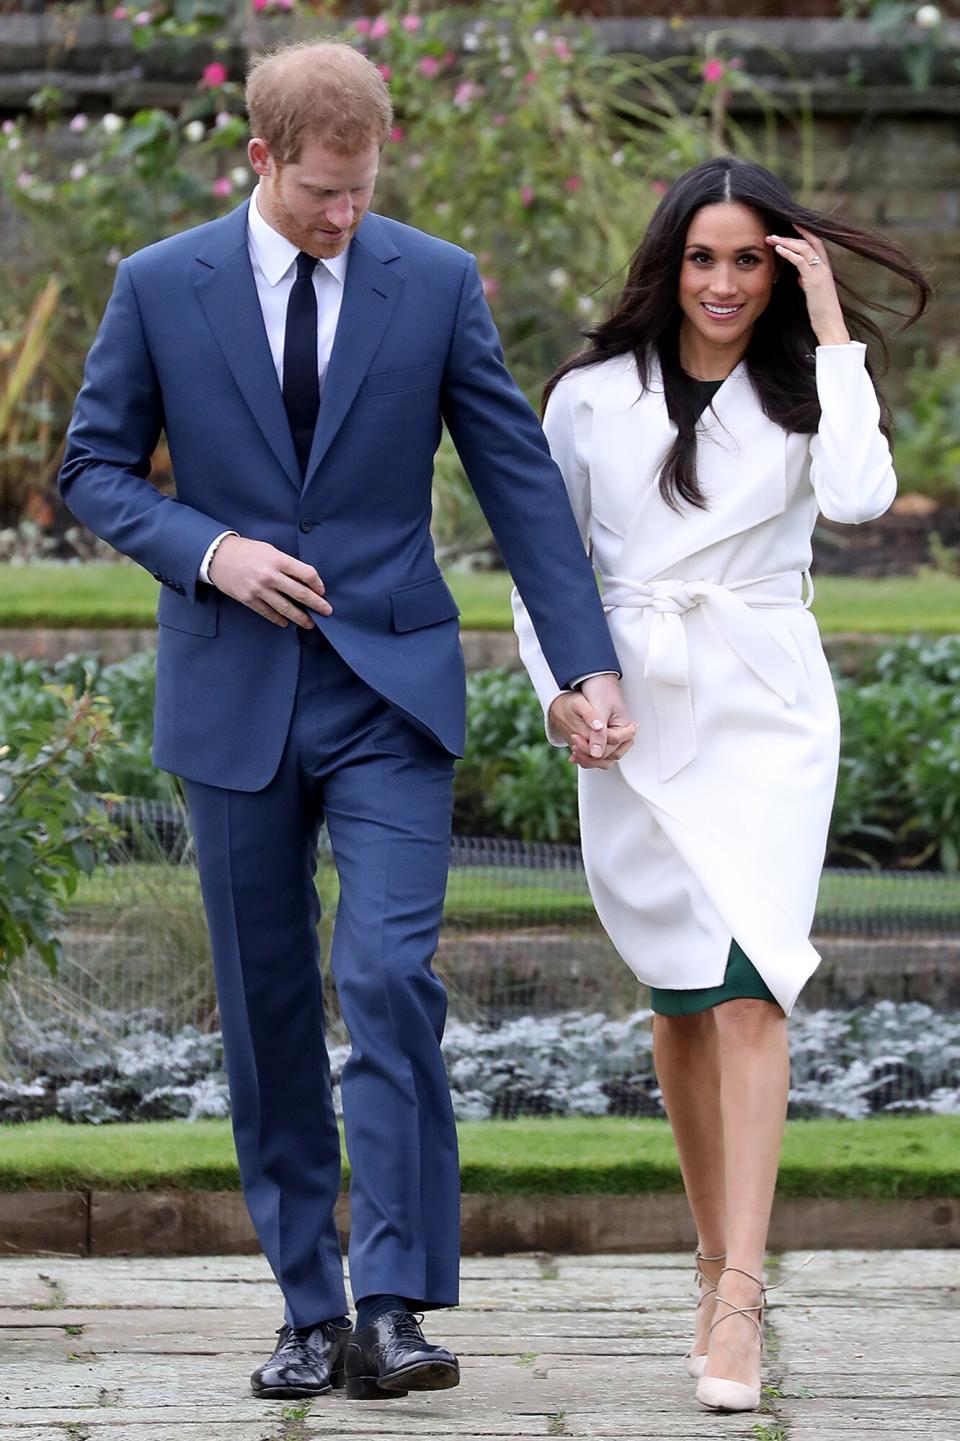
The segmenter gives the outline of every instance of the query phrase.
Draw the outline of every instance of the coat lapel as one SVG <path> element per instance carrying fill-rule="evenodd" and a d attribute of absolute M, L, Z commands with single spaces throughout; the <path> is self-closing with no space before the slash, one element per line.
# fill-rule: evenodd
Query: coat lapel
<path fill-rule="evenodd" d="M 253 416 L 292 484 L 300 491 L 302 480 L 283 400 L 267 338 L 248 251 L 247 202 L 206 232 L 201 250 L 197 254 L 199 274 L 194 284 L 197 296 L 229 368 Z"/>
<path fill-rule="evenodd" d="M 309 485 L 349 411 L 383 338 L 403 286 L 403 279 L 388 265 L 400 256 L 377 216 L 367 215 L 351 245 L 342 304 L 333 348 L 323 390 L 316 429 L 306 471 L 305 486 Z"/>
<path fill-rule="evenodd" d="M 659 472 L 676 430 L 667 417 L 659 370 L 651 371 L 650 387 L 633 409 L 636 425 L 636 454 L 647 456 L 649 467 L 641 487 L 642 493 L 625 526 L 626 537 L 618 568 L 621 574 L 650 579 L 672 575 L 677 564 L 734 535 L 739 534 L 783 512 L 786 504 L 786 432 L 763 414 L 743 363 L 730 374 L 701 420 L 697 448 L 697 474 L 707 500 L 706 511 L 683 505 L 677 514 L 659 497 Z"/>

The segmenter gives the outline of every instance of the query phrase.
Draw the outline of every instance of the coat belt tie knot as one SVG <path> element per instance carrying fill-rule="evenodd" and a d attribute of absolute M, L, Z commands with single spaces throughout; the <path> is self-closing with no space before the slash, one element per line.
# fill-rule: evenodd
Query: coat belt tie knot
<path fill-rule="evenodd" d="M 797 659 L 778 641 L 755 612 L 759 608 L 810 606 L 812 585 L 806 602 L 797 594 L 787 594 L 786 582 L 794 579 L 795 572 L 724 584 L 702 580 L 663 579 L 644 583 L 621 577 L 602 577 L 603 603 L 607 611 L 623 608 L 652 611 L 644 674 L 651 686 L 651 695 L 657 722 L 661 782 L 670 779 L 694 759 L 698 752 L 691 684 L 690 660 L 684 617 L 698 607 L 704 610 L 720 637 L 761 682 L 788 704 L 794 704 L 797 691 Z"/>

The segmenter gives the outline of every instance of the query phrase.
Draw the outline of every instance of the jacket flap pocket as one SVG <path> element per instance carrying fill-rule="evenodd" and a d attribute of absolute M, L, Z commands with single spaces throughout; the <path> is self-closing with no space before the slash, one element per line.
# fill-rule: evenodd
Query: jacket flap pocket
<path fill-rule="evenodd" d="M 211 589 L 205 599 L 194 602 L 170 589 L 165 587 L 158 598 L 157 619 L 159 625 L 198 636 L 213 637 L 218 633 L 218 595 Z"/>
<path fill-rule="evenodd" d="M 434 578 L 397 589 L 391 592 L 392 621 L 394 630 L 400 632 L 413 630 L 457 618 L 460 609 L 442 577 L 438 575 Z"/>
<path fill-rule="evenodd" d="M 438 377 L 438 366 L 433 364 L 421 366 L 384 371 L 367 375 L 365 383 L 366 394 L 385 395 L 404 392 L 427 386 Z"/>

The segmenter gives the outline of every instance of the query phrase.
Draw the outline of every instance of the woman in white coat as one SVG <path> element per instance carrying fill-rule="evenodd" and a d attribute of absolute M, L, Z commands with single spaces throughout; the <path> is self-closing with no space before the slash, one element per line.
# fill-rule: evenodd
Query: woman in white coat
<path fill-rule="evenodd" d="M 588 348 L 563 365 L 547 386 L 544 427 L 597 573 L 623 673 L 624 698 L 635 725 L 611 731 L 602 758 L 592 758 L 587 737 L 596 718 L 583 694 L 561 691 L 547 667 L 525 610 L 513 594 L 521 654 L 545 709 L 550 740 L 569 746 L 579 769 L 581 833 L 586 872 L 600 919 L 625 961 L 652 990 L 655 1062 L 698 1235 L 699 1298 L 693 1346 L 684 1360 L 702 1404 L 717 1409 L 755 1410 L 760 1398 L 762 1271 L 790 1080 L 786 1019 L 819 958 L 809 939 L 835 788 L 840 733 L 835 693 L 810 607 L 811 536 L 818 512 L 840 523 L 865 522 L 885 512 L 895 495 L 887 409 L 874 387 L 862 336 L 883 340 L 853 291 L 834 280 L 826 240 L 897 273 L 914 288 L 913 320 L 925 308 L 929 286 L 896 245 L 797 205 L 778 179 L 760 166 L 725 157 L 698 165 L 674 184 L 657 209 L 611 318 L 588 333 Z"/>

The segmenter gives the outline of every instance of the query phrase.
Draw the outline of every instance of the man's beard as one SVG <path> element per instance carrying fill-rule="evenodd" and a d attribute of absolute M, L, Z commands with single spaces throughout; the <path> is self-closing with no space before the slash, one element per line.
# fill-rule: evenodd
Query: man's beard
<path fill-rule="evenodd" d="M 269 214 L 266 218 L 299 250 L 320 259 L 329 259 L 342 253 L 349 245 L 367 210 L 356 215 L 348 231 L 329 238 L 321 228 L 302 225 L 277 194 L 266 201 Z"/>

